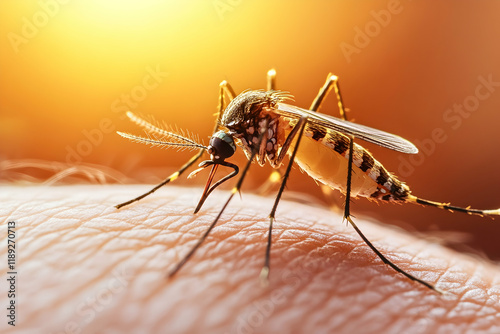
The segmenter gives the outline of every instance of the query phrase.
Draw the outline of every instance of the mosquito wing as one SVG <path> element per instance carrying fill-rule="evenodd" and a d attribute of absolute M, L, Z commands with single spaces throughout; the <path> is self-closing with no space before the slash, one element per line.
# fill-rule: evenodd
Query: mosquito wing
<path fill-rule="evenodd" d="M 407 140 L 399 136 L 366 126 L 354 123 L 330 116 L 294 106 L 282 103 L 278 103 L 276 112 L 284 117 L 298 118 L 302 116 L 307 116 L 310 123 L 345 134 L 353 136 L 389 149 L 405 153 L 412 154 L 418 153 L 416 146 Z"/>

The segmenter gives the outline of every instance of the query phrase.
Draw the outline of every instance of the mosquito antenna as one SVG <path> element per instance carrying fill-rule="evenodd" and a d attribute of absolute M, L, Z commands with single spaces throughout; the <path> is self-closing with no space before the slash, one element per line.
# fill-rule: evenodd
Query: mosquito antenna
<path fill-rule="evenodd" d="M 122 132 L 116 132 L 121 136 L 133 141 L 154 146 L 164 147 L 176 147 L 180 149 L 194 149 L 198 148 L 199 152 L 194 156 L 177 171 L 168 177 L 149 191 L 137 197 L 125 202 L 119 204 L 115 206 L 118 209 L 140 200 L 145 197 L 153 193 L 166 184 L 177 179 L 180 175 L 198 160 L 208 148 L 201 144 L 191 138 L 186 137 L 182 131 L 180 134 L 173 131 L 169 131 L 154 125 L 142 118 L 129 111 L 125 114 L 132 122 L 141 127 L 148 133 L 149 138 L 146 138 Z M 161 136 L 161 138 L 156 138 L 154 134 Z M 217 124 L 215 128 L 217 130 Z"/>
<path fill-rule="evenodd" d="M 173 131 L 173 129 L 168 130 L 155 125 L 147 121 L 143 118 L 135 114 L 130 111 L 126 113 L 127 116 L 132 122 L 141 127 L 148 133 L 152 135 L 156 134 L 162 137 L 161 140 L 169 138 L 172 139 L 176 142 L 180 142 L 187 143 L 195 145 L 201 145 L 194 139 L 192 139 L 193 135 L 188 132 L 186 137 L 183 130 L 179 130 Z M 171 145 L 174 146 L 183 146 L 181 145 Z M 196 147 L 201 147 L 199 146 L 193 146 Z M 165 128 L 167 126 L 164 124 Z M 132 138 L 126 137 L 130 139 Z"/>
<path fill-rule="evenodd" d="M 117 134 L 132 141 L 145 144 L 149 144 L 153 146 L 166 147 L 170 147 L 172 146 L 181 148 L 194 149 L 198 148 L 207 150 L 207 147 L 179 135 L 175 136 L 182 142 L 168 142 L 160 140 L 138 136 L 127 133 L 117 131 Z"/>

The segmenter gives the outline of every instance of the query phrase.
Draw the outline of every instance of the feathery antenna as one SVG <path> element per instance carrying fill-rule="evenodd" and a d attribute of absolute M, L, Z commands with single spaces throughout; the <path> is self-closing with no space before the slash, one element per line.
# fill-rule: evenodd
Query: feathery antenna
<path fill-rule="evenodd" d="M 167 125 L 163 124 L 163 128 L 159 124 L 155 125 L 141 117 L 129 111 L 126 114 L 131 121 L 144 129 L 148 137 L 143 137 L 117 131 L 118 134 L 123 137 L 138 143 L 149 144 L 153 146 L 158 146 L 163 148 L 174 147 L 181 149 L 207 149 L 207 147 L 199 143 L 199 139 L 188 132 L 185 132 L 176 128 L 175 130 L 170 127 L 170 130 Z"/>

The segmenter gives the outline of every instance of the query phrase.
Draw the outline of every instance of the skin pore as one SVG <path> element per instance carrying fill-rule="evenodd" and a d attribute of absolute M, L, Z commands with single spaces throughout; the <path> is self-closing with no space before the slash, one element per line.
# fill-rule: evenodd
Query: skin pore
<path fill-rule="evenodd" d="M 264 261 L 268 224 L 267 216 L 274 199 L 243 193 L 241 199 L 236 196 L 207 240 L 174 278 L 167 280 L 166 274 L 189 250 L 210 224 L 230 193 L 221 190 L 213 192 L 198 215 L 191 214 L 200 194 L 200 189 L 170 186 L 130 206 L 117 210 L 113 206 L 145 190 L 149 186 L 87 186 L 3 186 L 0 193 L 2 222 L 15 221 L 18 281 L 17 328 L 46 333 L 145 332 L 262 333 L 266 332 L 365 333 L 455 333 L 459 332 L 500 333 L 500 269 L 487 261 L 458 253 L 393 228 L 362 219 L 356 219 L 357 224 L 376 247 L 401 268 L 445 291 L 446 295 L 440 295 L 398 274 L 380 261 L 338 214 L 322 209 L 287 201 L 280 202 L 274 227 L 269 286 L 262 287 L 258 277 Z M 1 247 L 1 257 L 6 260 L 6 247 Z M 6 294 L 1 294 L 2 305 L 7 305 Z"/>

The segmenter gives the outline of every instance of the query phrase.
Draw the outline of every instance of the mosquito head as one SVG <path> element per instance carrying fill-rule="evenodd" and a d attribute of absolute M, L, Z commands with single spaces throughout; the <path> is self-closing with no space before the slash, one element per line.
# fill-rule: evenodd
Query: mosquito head
<path fill-rule="evenodd" d="M 208 148 L 208 153 L 210 154 L 213 161 L 222 161 L 230 157 L 235 153 L 236 147 L 232 136 L 223 131 L 218 131 L 211 137 L 210 142 Z"/>
<path fill-rule="evenodd" d="M 202 195 L 194 213 L 197 213 L 201 208 L 203 204 L 213 190 L 229 179 L 237 175 L 239 170 L 238 166 L 224 160 L 233 155 L 236 149 L 233 137 L 229 134 L 223 131 L 218 131 L 212 135 L 207 151 L 211 156 L 211 160 L 206 160 L 198 164 L 200 168 L 191 173 L 188 177 L 194 176 L 200 171 L 209 166 L 213 166 L 208 178 Z M 233 172 L 227 175 L 212 185 L 218 166 L 223 166 L 232 168 Z"/>

